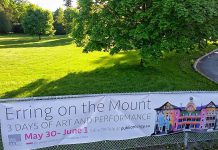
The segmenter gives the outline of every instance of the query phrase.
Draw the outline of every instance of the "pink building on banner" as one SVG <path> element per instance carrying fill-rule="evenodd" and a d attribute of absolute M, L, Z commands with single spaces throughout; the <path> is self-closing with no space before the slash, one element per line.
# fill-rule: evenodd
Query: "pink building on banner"
<path fill-rule="evenodd" d="M 184 130 L 193 131 L 206 131 L 218 129 L 218 105 L 211 101 L 209 104 L 202 106 L 196 106 L 194 103 L 192 97 L 186 107 L 180 107 L 170 104 L 172 103 L 167 102 L 163 105 L 160 107 L 155 109 L 157 114 L 156 116 L 156 120 L 155 125 L 154 134 L 166 134 L 175 132 L 186 131 Z"/>

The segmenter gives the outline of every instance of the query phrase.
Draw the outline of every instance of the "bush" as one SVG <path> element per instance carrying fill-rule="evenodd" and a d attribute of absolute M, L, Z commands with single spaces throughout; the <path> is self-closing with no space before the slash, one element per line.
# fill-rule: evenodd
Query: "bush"
<path fill-rule="evenodd" d="M 56 30 L 55 34 L 58 35 L 62 35 L 66 34 L 66 32 L 64 24 L 64 12 L 62 8 L 58 8 L 54 13 L 53 16 L 54 20 L 54 24 L 53 25 L 55 30 Z"/>
<path fill-rule="evenodd" d="M 55 22 L 54 24 L 54 28 L 56 31 L 55 30 L 55 35 L 62 35 L 66 34 L 65 28 L 64 27 L 62 23 L 59 23 Z"/>
<path fill-rule="evenodd" d="M 15 33 L 24 33 L 24 30 L 21 24 L 20 23 L 16 23 L 14 24 L 13 24 L 12 28 L 12 32 Z"/>

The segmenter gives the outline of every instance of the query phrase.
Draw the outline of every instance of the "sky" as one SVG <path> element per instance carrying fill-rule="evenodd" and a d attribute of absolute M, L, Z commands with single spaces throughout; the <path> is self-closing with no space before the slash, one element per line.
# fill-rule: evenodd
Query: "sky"
<path fill-rule="evenodd" d="M 28 0 L 28 1 L 41 7 L 45 9 L 49 9 L 50 11 L 54 11 L 58 8 L 60 7 L 64 8 L 64 4 L 63 0 Z M 73 5 L 75 6 L 76 4 L 76 0 L 73 0 Z"/>

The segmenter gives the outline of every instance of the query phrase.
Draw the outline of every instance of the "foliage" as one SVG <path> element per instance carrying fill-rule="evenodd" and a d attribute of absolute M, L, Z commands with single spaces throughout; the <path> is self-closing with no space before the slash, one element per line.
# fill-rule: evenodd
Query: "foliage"
<path fill-rule="evenodd" d="M 0 0 L 0 9 L 1 11 L 8 7 L 8 6 L 10 2 L 9 0 Z"/>
<path fill-rule="evenodd" d="M 14 0 L 10 1 L 10 6 L 9 6 L 11 10 L 11 21 L 14 23 L 21 23 L 22 18 L 23 16 L 30 4 L 25 0 Z"/>
<path fill-rule="evenodd" d="M 81 53 L 82 48 L 76 47 L 76 45 L 72 43 L 72 39 L 65 36 L 61 36 L 45 37 L 39 42 L 36 37 L 21 35 L 12 35 L 0 36 L 0 82 L 0 97 L 4 98 L 15 97 L 43 96 L 60 95 L 106 93 L 133 92 L 160 91 L 201 90 L 209 90 L 218 91 L 218 85 L 208 80 L 193 70 L 191 60 L 195 60 L 206 53 L 216 48 L 215 46 L 210 47 L 202 51 L 198 50 L 188 53 L 174 53 L 168 54 L 165 58 L 158 61 L 151 62 L 151 67 L 140 67 L 138 63 L 140 59 L 137 51 L 121 52 L 112 56 L 105 52 Z"/>
<path fill-rule="evenodd" d="M 22 25 L 23 24 L 18 23 L 14 23 L 12 26 L 12 32 L 15 33 L 24 33 L 24 31 Z"/>
<path fill-rule="evenodd" d="M 0 28 L 0 33 L 7 33 L 11 31 L 11 23 L 9 19 L 8 18 L 5 13 L 0 11 L 0 21 L 1 19 Z"/>
<path fill-rule="evenodd" d="M 75 30 L 76 24 L 76 18 L 78 14 L 77 10 L 74 8 L 67 8 L 66 10 L 65 8 L 64 15 L 64 25 L 66 29 L 66 32 L 67 34 L 71 33 Z"/>
<path fill-rule="evenodd" d="M 30 4 L 25 0 L 0 0 L 0 11 L 3 11 L 5 16 L 8 19 L 0 20 L 4 23 L 2 24 L 8 24 L 9 21 L 12 24 L 13 28 L 12 32 L 13 31 L 15 33 L 23 33 L 23 30 L 21 26 L 20 26 L 22 18 L 27 8 Z M 11 25 L 7 26 L 9 27 L 5 26 L 3 27 L 6 28 L 1 30 L 6 30 L 8 31 L 11 27 Z M 7 22 L 4 22 L 5 21 Z"/>
<path fill-rule="evenodd" d="M 53 17 L 51 12 L 47 10 L 44 10 L 41 8 L 34 6 L 35 7 L 30 7 L 25 14 L 23 18 L 23 22 L 22 23 L 25 33 L 28 33 L 33 35 L 37 35 L 39 36 L 39 40 L 41 40 L 41 35 L 45 35 L 49 34 L 50 35 L 54 33 L 53 26 L 53 21 L 54 23 Z"/>
<path fill-rule="evenodd" d="M 52 25 L 54 25 L 54 29 L 56 30 L 55 34 L 57 35 L 61 35 L 66 34 L 66 33 L 64 25 L 64 12 L 62 8 L 60 8 L 56 10 L 53 15 L 54 20 L 54 24 Z"/>
<path fill-rule="evenodd" d="M 22 17 L 24 14 L 27 8 L 30 4 L 25 0 L 1 0 L 0 5 L 0 10 L 3 10 L 6 14 L 9 19 L 12 23 L 21 23 Z"/>
<path fill-rule="evenodd" d="M 209 1 L 201 0 L 161 0 L 157 1 L 151 0 L 98 0 L 94 1 L 90 0 L 78 0 L 79 10 L 78 24 L 77 29 L 74 35 L 77 44 L 85 46 L 84 51 L 87 52 L 95 50 L 99 51 L 104 50 L 108 51 L 112 54 L 116 53 L 122 50 L 126 51 L 134 49 L 138 50 L 144 60 L 151 59 L 155 57 L 161 57 L 162 53 L 175 50 L 177 51 L 181 51 L 194 49 L 197 43 L 201 47 L 206 46 L 206 40 L 210 39 L 214 40 L 218 38 L 218 28 L 217 24 L 218 12 L 218 0 L 207 0 Z"/>
<path fill-rule="evenodd" d="M 90 25 L 94 23 L 95 22 L 92 22 L 97 19 L 95 15 L 97 15 L 97 13 L 93 14 L 93 21 L 90 19 L 92 18 L 91 14 L 91 10 L 92 2 L 91 0 L 79 0 L 78 2 L 79 8 L 79 12 L 77 16 L 76 17 L 76 24 L 74 32 L 72 34 L 72 38 L 73 36 L 74 40 L 78 47 L 79 46 L 85 46 L 85 43 L 88 45 L 87 43 L 88 39 L 88 36 L 91 30 L 92 30 Z M 99 50 L 98 49 L 97 46 L 101 47 L 99 46 L 101 45 L 96 45 L 95 49 Z M 84 52 L 85 50 L 87 53 L 86 49 L 88 48 L 85 48 Z M 102 34 L 100 31 L 99 34 Z M 100 23 L 99 21 L 98 23 Z M 100 26 L 99 28 L 101 28 Z M 90 38 L 89 40 L 91 40 Z"/>

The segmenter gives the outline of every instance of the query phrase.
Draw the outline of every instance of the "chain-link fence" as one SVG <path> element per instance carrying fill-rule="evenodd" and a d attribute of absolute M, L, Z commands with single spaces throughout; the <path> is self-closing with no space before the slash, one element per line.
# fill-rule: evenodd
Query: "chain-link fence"
<path fill-rule="evenodd" d="M 197 132 L 185 131 L 187 132 L 183 132 L 165 135 L 157 136 L 158 135 L 131 139 L 127 140 L 111 141 L 104 141 L 89 143 L 78 144 L 66 145 L 61 145 L 44 148 L 41 148 L 41 150 L 112 150 L 129 149 L 133 149 L 142 150 L 146 149 L 155 150 L 163 150 L 168 149 L 166 150 L 172 149 L 172 150 L 176 149 L 180 150 L 181 149 L 191 149 L 195 150 L 200 149 L 213 149 L 218 150 L 218 131 L 206 132 Z M 0 149 L 3 149 L 3 144 L 1 139 L 0 142 Z M 45 98 L 39 99 L 41 98 L 37 98 L 37 100 L 46 100 Z M 214 148 L 213 144 L 217 145 Z M 60 99 L 60 96 L 56 98 Z M 30 100 L 28 99 L 22 99 L 25 100 Z M 49 97 L 46 99 L 50 99 Z M 53 99 L 56 97 L 52 97 Z M 14 99 L 15 101 L 18 99 Z"/>
<path fill-rule="evenodd" d="M 90 143 L 81 144 L 67 145 L 62 145 L 46 148 L 40 149 L 43 150 L 110 150 L 131 149 L 164 149 L 170 149 L 170 146 L 167 145 L 175 145 L 180 149 L 190 149 L 190 147 L 193 147 L 193 143 L 195 144 L 193 149 L 204 149 L 197 143 L 196 145 L 196 142 L 200 142 L 198 143 L 209 141 L 216 141 L 217 144 L 218 136 L 218 131 L 214 131 L 214 132 L 203 133 L 185 132 L 175 134 L 158 136 L 152 136 L 133 139 L 116 141 L 105 141 Z M 206 148 L 210 149 L 210 145 L 206 145 L 209 146 Z M 3 147 L 2 142 L 1 143 L 1 147 Z"/>

